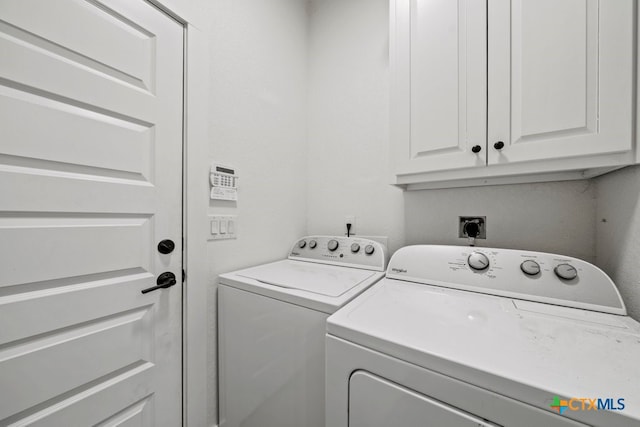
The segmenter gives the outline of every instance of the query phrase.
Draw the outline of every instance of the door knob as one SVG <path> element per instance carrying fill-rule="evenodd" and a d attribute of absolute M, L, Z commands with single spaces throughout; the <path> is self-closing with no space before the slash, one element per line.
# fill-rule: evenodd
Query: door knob
<path fill-rule="evenodd" d="M 175 248 L 175 244 L 172 240 L 166 239 L 159 242 L 157 248 L 160 253 L 164 254 L 168 254 L 172 252 Z"/>
<path fill-rule="evenodd" d="M 156 283 L 158 285 L 144 289 L 141 292 L 144 294 L 162 288 L 169 288 L 177 283 L 176 278 L 174 274 L 170 272 L 164 272 L 158 276 Z"/>
<path fill-rule="evenodd" d="M 480 145 L 476 145 L 474 146 L 473 146 L 471 150 L 472 150 L 473 153 L 479 153 L 481 151 L 482 147 Z"/>
<path fill-rule="evenodd" d="M 504 143 L 503 141 L 499 141 L 494 143 L 494 147 L 496 150 L 500 150 L 504 147 Z"/>

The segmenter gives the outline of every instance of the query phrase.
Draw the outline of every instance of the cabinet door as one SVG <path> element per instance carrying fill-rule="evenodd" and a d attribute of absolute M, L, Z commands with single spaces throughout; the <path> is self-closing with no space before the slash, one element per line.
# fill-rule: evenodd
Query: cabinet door
<path fill-rule="evenodd" d="M 597 0 L 491 0 L 488 7 L 489 98 L 488 103 L 488 161 L 489 165 L 626 152 L 632 149 L 634 2 L 630 0 L 601 1 Z M 493 144 L 499 140 L 505 143 L 503 150 L 496 150 Z"/>
<path fill-rule="evenodd" d="M 486 0 L 396 0 L 391 2 L 391 48 L 392 83 L 391 140 L 394 172 L 399 175 L 406 174 L 482 166 L 486 165 L 486 36 Z M 470 150 L 474 145 L 480 145 L 482 149 L 477 155 Z"/>

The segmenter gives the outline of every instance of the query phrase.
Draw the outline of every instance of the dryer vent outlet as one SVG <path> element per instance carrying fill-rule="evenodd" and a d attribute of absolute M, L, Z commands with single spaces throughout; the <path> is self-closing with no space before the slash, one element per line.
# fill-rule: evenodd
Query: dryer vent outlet
<path fill-rule="evenodd" d="M 467 238 L 472 237 L 476 239 L 486 239 L 486 216 L 459 216 L 459 231 L 458 238 Z M 477 234 L 474 237 L 473 234 Z"/>

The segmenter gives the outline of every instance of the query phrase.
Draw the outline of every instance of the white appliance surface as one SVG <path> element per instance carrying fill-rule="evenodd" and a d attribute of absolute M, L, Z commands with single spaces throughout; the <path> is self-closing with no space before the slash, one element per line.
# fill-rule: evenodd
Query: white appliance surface
<path fill-rule="evenodd" d="M 324 396 L 325 356 L 324 341 L 327 317 L 332 313 L 384 277 L 387 255 L 384 245 L 365 239 L 350 237 L 310 236 L 301 239 L 294 244 L 287 259 L 225 274 L 219 277 L 218 299 L 219 389 L 220 427 L 325 427 Z"/>
<path fill-rule="evenodd" d="M 409 389 L 364 371 L 357 371 L 350 376 L 350 427 L 378 427 L 423 425 L 425 420 L 429 420 L 429 425 L 438 426 L 454 425 L 458 427 L 497 427 L 496 425 L 430 398 L 424 396 Z M 394 402 L 394 411 L 389 411 L 385 402 Z M 371 402 L 376 400 L 376 404 L 372 406 Z"/>
<path fill-rule="evenodd" d="M 640 425 L 640 324 L 627 316 L 609 311 L 626 312 L 612 282 L 596 267 L 572 258 L 540 253 L 494 249 L 428 246 L 401 248 L 390 261 L 386 278 L 329 318 L 328 335 L 342 340 L 476 386 L 547 411 L 555 395 L 562 399 L 583 398 L 624 398 L 625 410 L 574 411 L 568 409 L 561 416 L 551 412 L 559 420 L 571 419 L 596 425 Z M 578 277 L 569 280 L 558 278 L 556 271 L 558 265 L 578 266 Z M 542 267 L 536 274 L 530 276 L 521 271 L 521 263 L 535 258 Z M 478 271 L 467 265 L 478 253 L 486 254 L 490 265 Z M 569 286 L 573 298 L 565 303 L 559 295 L 566 295 Z M 333 387 L 342 387 L 345 383 L 332 378 Z M 353 362 L 333 360 L 329 365 Z M 435 286 L 429 283 L 432 276 L 437 278 Z M 344 424 L 335 422 L 326 424 L 332 427 Z M 445 259 L 450 257 L 450 262 L 430 262 Z M 339 391 L 328 388 L 327 395 Z M 575 305 L 592 307 L 588 311 Z M 548 295 L 538 289 L 550 289 Z M 507 263 L 515 259 L 519 261 L 513 265 Z M 411 281 L 397 279 L 409 276 Z"/>
<path fill-rule="evenodd" d="M 386 248 L 381 244 L 367 239 L 324 236 L 310 236 L 299 240 L 290 251 L 288 259 L 274 262 L 220 275 L 220 284 L 259 294 L 327 313 L 332 313 L 383 277 L 387 259 Z M 337 248 L 331 252 L 328 247 L 330 241 L 336 242 Z M 364 249 L 369 246 L 373 248 L 372 254 L 365 254 Z M 359 249 L 354 255 L 352 245 L 358 245 Z M 316 247 L 310 250 L 311 242 L 315 242 Z M 305 248 L 299 248 L 304 242 Z"/>
<path fill-rule="evenodd" d="M 218 295 L 219 303 L 219 406 L 221 427 L 295 427 L 299 426 L 324 427 L 324 335 L 328 314 L 228 286 L 220 286 Z"/>
<path fill-rule="evenodd" d="M 256 280 L 262 283 L 284 288 L 301 290 L 315 294 L 333 297 L 338 297 L 365 280 L 375 275 L 375 272 L 347 267 L 338 268 L 321 264 L 315 264 L 307 262 L 284 260 L 282 261 L 263 265 L 236 272 L 238 276 Z"/>

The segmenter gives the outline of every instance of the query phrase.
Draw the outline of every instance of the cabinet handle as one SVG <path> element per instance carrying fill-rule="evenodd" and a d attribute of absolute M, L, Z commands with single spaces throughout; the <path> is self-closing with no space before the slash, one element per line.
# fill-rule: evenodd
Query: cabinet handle
<path fill-rule="evenodd" d="M 482 147 L 480 145 L 476 145 L 474 146 L 473 146 L 471 150 L 472 150 L 473 153 L 479 153 L 481 151 Z"/>
<path fill-rule="evenodd" d="M 494 143 L 494 148 L 497 150 L 501 150 L 504 146 L 504 142 L 500 141 Z"/>

